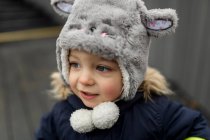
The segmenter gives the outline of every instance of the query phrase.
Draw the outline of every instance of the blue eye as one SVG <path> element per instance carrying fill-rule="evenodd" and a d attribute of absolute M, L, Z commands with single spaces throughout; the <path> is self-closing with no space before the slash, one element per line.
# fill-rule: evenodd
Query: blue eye
<path fill-rule="evenodd" d="M 74 69 L 80 68 L 80 65 L 77 63 L 72 62 L 71 64 L 70 62 L 70 68 L 76 68 Z"/>
<path fill-rule="evenodd" d="M 111 70 L 109 67 L 105 66 L 97 66 L 97 68 L 95 68 L 99 71 L 104 72 L 112 71 Z"/>

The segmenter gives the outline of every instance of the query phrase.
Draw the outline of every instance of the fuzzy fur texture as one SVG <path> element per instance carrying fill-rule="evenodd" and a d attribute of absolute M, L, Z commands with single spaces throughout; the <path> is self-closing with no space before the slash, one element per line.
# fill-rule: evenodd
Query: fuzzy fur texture
<path fill-rule="evenodd" d="M 96 128 L 102 129 L 106 129 L 110 128 L 116 123 L 118 119 L 120 114 L 119 112 L 120 112 L 118 107 L 115 103 L 111 102 L 105 102 L 98 105 L 99 106 L 94 107 L 93 111 L 92 116 L 93 123 Z"/>
<path fill-rule="evenodd" d="M 115 124 L 119 117 L 119 109 L 117 105 L 115 103 L 111 102 L 104 102 L 93 108 L 93 110 L 81 109 L 77 110 L 71 114 L 70 121 L 70 123 L 73 129 L 78 132 L 81 133 L 86 133 L 91 131 L 96 128 L 101 129 L 108 129 L 112 127 Z"/>
<path fill-rule="evenodd" d="M 116 60 L 118 63 L 122 73 L 124 89 L 120 99 L 127 100 L 132 99 L 142 82 L 143 82 L 148 63 L 149 52 L 151 36 L 159 37 L 167 35 L 175 30 L 178 19 L 175 10 L 169 9 L 157 9 L 147 10 L 147 9 L 143 1 L 139 0 L 77 0 L 75 1 L 71 0 L 63 1 L 53 0 L 52 5 L 57 8 L 56 12 L 60 13 L 58 5 L 61 4 L 65 5 L 69 4 L 72 5 L 72 9 L 69 13 L 67 21 L 62 30 L 57 41 L 57 58 L 58 68 L 66 84 L 69 85 L 68 79 L 69 75 L 69 54 L 72 49 L 82 50 L 99 56 L 107 59 Z M 147 22 L 156 23 L 152 21 L 159 20 L 159 19 L 168 21 L 172 23 L 172 26 L 165 29 L 157 30 L 152 30 L 147 27 Z M 63 14 L 65 17 L 66 11 L 64 10 Z M 101 35 L 105 33 L 105 36 Z"/>
<path fill-rule="evenodd" d="M 94 111 L 90 110 L 84 109 L 81 109 L 77 110 L 71 114 L 70 121 L 70 123 L 73 129 L 76 131 L 80 133 L 84 133 L 92 131 L 94 128 L 95 130 L 95 127 L 92 120 L 92 112 Z"/>
<path fill-rule="evenodd" d="M 172 9 L 168 8 L 170 9 L 153 9 L 149 10 L 147 15 L 149 16 L 148 20 L 153 21 L 151 20 L 158 19 L 167 19 L 173 21 L 172 24 L 172 28 L 171 26 L 170 30 L 163 30 L 160 32 L 153 30 L 147 29 L 148 33 L 152 36 L 157 37 L 161 37 L 166 35 L 170 33 L 171 32 L 175 32 L 176 27 L 177 29 L 178 23 L 178 18 L 175 16 L 173 15 L 176 15 L 176 11 Z"/>

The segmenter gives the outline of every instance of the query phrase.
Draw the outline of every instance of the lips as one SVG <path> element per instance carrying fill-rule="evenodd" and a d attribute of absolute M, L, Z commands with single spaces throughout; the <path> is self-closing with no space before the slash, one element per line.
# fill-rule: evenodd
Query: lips
<path fill-rule="evenodd" d="M 82 97 L 88 100 L 96 98 L 99 94 L 95 94 L 87 92 L 81 91 L 80 93 Z"/>

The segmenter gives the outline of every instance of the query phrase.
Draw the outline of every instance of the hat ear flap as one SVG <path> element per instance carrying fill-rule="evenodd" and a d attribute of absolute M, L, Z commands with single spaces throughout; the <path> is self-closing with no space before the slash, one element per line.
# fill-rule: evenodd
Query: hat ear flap
<path fill-rule="evenodd" d="M 56 13 L 57 13 L 62 16 L 66 18 L 68 17 L 71 12 L 72 8 L 73 3 L 74 5 L 74 0 L 51 0 L 51 4 Z"/>
<path fill-rule="evenodd" d="M 153 10 L 148 10 L 146 14 L 145 15 L 144 19 L 142 20 L 146 28 L 148 33 L 150 36 L 159 37 L 165 36 L 171 33 L 175 32 L 175 30 L 177 26 L 178 22 L 178 18 L 175 10 L 171 9 L 151 9 Z"/>

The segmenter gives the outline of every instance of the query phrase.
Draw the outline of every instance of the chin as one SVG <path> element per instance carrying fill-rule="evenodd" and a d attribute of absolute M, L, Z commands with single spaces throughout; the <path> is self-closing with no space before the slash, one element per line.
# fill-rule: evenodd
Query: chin
<path fill-rule="evenodd" d="M 90 108 L 93 108 L 99 104 L 87 102 L 83 102 L 85 105 L 86 106 Z"/>

